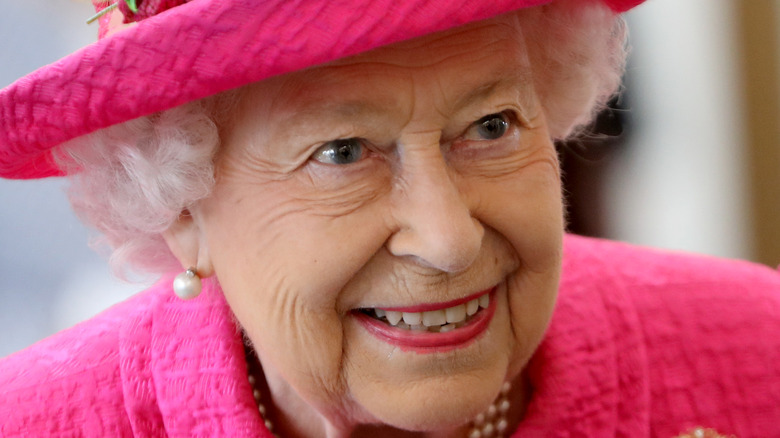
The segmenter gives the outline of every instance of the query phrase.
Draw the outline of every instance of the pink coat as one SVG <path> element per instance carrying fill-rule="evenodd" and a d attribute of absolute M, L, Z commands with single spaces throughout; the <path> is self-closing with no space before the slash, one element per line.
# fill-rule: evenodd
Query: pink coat
<path fill-rule="evenodd" d="M 698 425 L 741 437 L 780 437 L 780 273 L 749 263 L 641 249 L 622 244 L 569 236 L 565 245 L 564 272 L 557 309 L 545 339 L 528 368 L 534 391 L 528 411 L 515 437 L 672 437 Z M 115 437 L 271 437 L 263 427 L 247 379 L 242 338 L 218 289 L 209 284 L 199 298 L 186 302 L 174 298 L 167 279 L 151 289 L 87 321 L 0 361 L 0 437 Z"/>

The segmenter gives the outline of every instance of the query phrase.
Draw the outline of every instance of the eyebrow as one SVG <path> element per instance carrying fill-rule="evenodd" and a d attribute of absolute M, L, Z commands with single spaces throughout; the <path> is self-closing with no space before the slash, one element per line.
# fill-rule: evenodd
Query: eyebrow
<path fill-rule="evenodd" d="M 463 94 L 455 99 L 454 108 L 464 108 L 486 99 L 497 93 L 497 91 L 503 89 L 518 90 L 518 86 L 526 83 L 530 85 L 530 78 L 527 78 L 528 75 L 521 75 L 516 73 L 512 74 L 505 74 L 495 75 L 499 77 L 494 80 L 476 87 Z M 520 91 L 526 94 L 532 90 L 528 89 Z"/>
<path fill-rule="evenodd" d="M 333 101 L 325 99 L 312 102 L 295 112 L 295 117 L 305 120 L 318 119 L 358 120 L 379 119 L 386 115 L 389 109 L 397 105 L 397 100 L 390 98 L 383 98 L 377 99 L 373 96 L 371 100 L 361 98 L 338 101 Z M 523 75 L 514 72 L 510 74 L 503 73 L 490 76 L 498 76 L 495 79 L 472 88 L 455 97 L 452 108 L 459 109 L 473 105 L 490 97 L 502 90 L 517 90 L 522 83 L 530 83 L 530 79 L 526 79 Z"/>
<path fill-rule="evenodd" d="M 313 103 L 305 106 L 296 112 L 296 117 L 300 117 L 306 120 L 311 119 L 333 118 L 341 120 L 348 120 L 372 118 L 377 118 L 388 112 L 388 108 L 395 106 L 395 101 L 387 99 L 383 99 L 378 102 L 375 101 L 355 99 L 357 100 L 335 101 L 326 101 Z"/>
<path fill-rule="evenodd" d="M 505 80 L 499 79 L 486 84 L 484 84 L 474 89 L 473 89 L 458 97 L 455 100 L 454 108 L 462 108 L 470 106 L 477 102 L 481 101 L 494 94 L 498 88 L 506 82 Z"/>

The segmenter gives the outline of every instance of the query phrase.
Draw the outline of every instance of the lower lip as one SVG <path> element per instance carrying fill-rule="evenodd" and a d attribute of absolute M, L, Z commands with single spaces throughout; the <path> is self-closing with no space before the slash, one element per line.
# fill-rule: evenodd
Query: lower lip
<path fill-rule="evenodd" d="M 496 306 L 495 287 L 490 292 L 490 303 L 488 307 L 481 310 L 473 316 L 471 320 L 464 326 L 445 333 L 437 333 L 409 330 L 397 328 L 363 313 L 353 313 L 354 317 L 367 331 L 379 339 L 392 345 L 399 347 L 403 351 L 411 351 L 419 353 L 426 353 L 445 352 L 465 347 L 478 338 L 488 327 L 495 313 Z"/>

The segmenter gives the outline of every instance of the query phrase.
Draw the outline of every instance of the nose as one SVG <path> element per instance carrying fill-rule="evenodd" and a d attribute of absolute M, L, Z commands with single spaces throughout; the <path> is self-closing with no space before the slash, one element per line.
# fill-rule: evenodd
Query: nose
<path fill-rule="evenodd" d="M 472 217 L 472 208 L 449 174 L 446 162 L 438 147 L 416 153 L 407 153 L 402 162 L 399 181 L 393 191 L 393 213 L 398 229 L 388 240 L 387 248 L 393 255 L 415 257 L 421 264 L 446 272 L 461 272 L 468 268 L 476 259 L 481 249 L 484 229 L 480 223 Z"/>

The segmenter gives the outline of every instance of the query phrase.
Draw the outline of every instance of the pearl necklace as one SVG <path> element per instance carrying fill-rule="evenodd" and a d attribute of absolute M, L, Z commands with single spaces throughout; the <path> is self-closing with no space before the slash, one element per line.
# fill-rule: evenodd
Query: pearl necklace
<path fill-rule="evenodd" d="M 507 414 L 511 405 L 508 397 L 511 387 L 510 382 L 505 382 L 502 386 L 498 397 L 486 410 L 479 414 L 472 420 L 468 438 L 503 438 L 507 430 L 508 426 Z M 262 399 L 262 394 L 258 387 L 258 379 L 253 373 L 250 363 L 257 360 L 253 351 L 248 346 L 246 349 L 247 354 L 248 378 L 258 410 L 264 422 L 265 426 L 274 437 L 280 438 L 273 430 L 273 423 L 266 417 L 267 411 Z"/>
<path fill-rule="evenodd" d="M 263 421 L 265 426 L 272 434 L 275 438 L 279 438 L 279 436 L 273 432 L 273 423 L 268 419 L 266 417 L 267 410 L 262 402 L 262 396 L 261 392 L 257 388 L 257 382 L 256 378 L 252 375 L 250 370 L 248 378 L 258 410 Z"/>
<path fill-rule="evenodd" d="M 504 437 L 508 427 L 508 421 L 506 417 L 511 405 L 508 396 L 511 386 L 510 382 L 504 382 L 497 398 L 484 412 L 479 414 L 472 420 L 471 427 L 468 438 L 482 438 L 493 437 L 500 438 Z"/>

